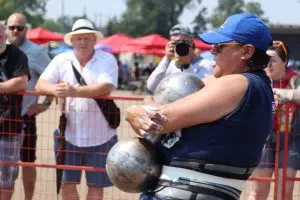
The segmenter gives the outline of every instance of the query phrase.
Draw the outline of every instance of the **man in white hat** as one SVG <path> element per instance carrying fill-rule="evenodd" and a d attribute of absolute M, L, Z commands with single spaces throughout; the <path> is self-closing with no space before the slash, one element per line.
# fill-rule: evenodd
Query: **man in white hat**
<path fill-rule="evenodd" d="M 62 98 L 66 98 L 65 108 L 65 112 L 67 119 L 67 124 L 65 133 L 66 143 L 66 152 L 64 165 L 86 166 L 100 168 L 105 168 L 106 154 L 117 141 L 116 130 L 110 127 L 99 107 L 92 97 L 97 97 L 109 95 L 113 88 L 117 88 L 118 72 L 117 62 L 113 55 L 99 50 L 95 51 L 93 46 L 103 37 L 102 33 L 95 30 L 91 22 L 86 19 L 78 19 L 74 24 L 71 32 L 65 35 L 64 40 L 66 44 L 73 46 L 73 51 L 60 54 L 52 60 L 40 77 L 36 86 L 36 90 L 40 93 L 51 95 Z M 86 171 L 88 190 L 87 199 L 103 199 L 103 187 L 112 186 L 105 172 L 98 172 Z M 69 199 L 79 199 L 75 184 L 80 184 L 81 171 L 77 170 L 64 170 L 62 184 L 62 197 L 64 200 Z M 87 85 L 80 85 L 77 80 L 74 69 L 76 69 L 85 81 Z"/>

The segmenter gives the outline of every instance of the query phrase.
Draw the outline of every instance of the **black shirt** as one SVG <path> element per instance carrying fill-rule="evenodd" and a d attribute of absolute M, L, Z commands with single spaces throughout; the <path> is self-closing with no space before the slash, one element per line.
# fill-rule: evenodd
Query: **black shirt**
<path fill-rule="evenodd" d="M 22 125 L 21 111 L 22 107 L 22 102 L 23 96 L 15 94 L 0 94 L 0 131 L 1 135 L 6 134 L 14 134 L 21 133 Z M 20 50 L 16 47 L 12 45 L 7 45 L 6 49 L 0 56 L 0 82 L 4 82 L 10 79 L 17 77 L 26 75 L 30 77 L 29 73 L 28 60 L 26 55 Z"/>

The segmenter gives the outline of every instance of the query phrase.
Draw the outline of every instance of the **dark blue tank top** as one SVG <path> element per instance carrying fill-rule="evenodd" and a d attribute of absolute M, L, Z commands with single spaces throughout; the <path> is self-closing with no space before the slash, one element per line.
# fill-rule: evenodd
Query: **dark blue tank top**
<path fill-rule="evenodd" d="M 273 94 L 269 79 L 263 71 L 242 74 L 249 80 L 248 88 L 241 103 L 234 111 L 223 118 L 211 123 L 202 124 L 180 130 L 182 133 L 179 141 L 169 148 L 159 144 L 159 148 L 162 158 L 166 165 L 175 158 L 184 159 L 196 159 L 209 162 L 210 163 L 219 164 L 242 167 L 251 167 L 255 166 L 259 163 L 263 147 L 266 139 L 272 128 L 273 102 L 274 104 Z"/>

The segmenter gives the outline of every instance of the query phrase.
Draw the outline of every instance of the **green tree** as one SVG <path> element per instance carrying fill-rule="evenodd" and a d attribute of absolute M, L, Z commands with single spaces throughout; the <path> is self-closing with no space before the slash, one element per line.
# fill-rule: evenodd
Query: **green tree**
<path fill-rule="evenodd" d="M 218 6 L 214 9 L 213 13 L 209 18 L 208 20 L 212 27 L 219 27 L 226 19 L 228 17 L 231 15 L 239 13 L 243 13 L 243 12 L 255 14 L 259 17 L 260 17 L 265 21 L 269 21 L 265 18 L 263 18 L 264 11 L 262 9 L 260 3 L 256 2 L 250 2 L 246 4 L 243 0 L 219 0 L 218 2 Z"/>
<path fill-rule="evenodd" d="M 219 0 L 218 2 L 218 6 L 214 9 L 213 13 L 210 17 L 209 20 L 210 24 L 214 27 L 218 27 L 225 21 L 227 17 L 234 14 L 243 12 L 244 2 L 243 0 Z"/>
<path fill-rule="evenodd" d="M 43 16 L 45 12 L 45 9 L 47 0 L 0 0 L 0 19 L 5 20 L 6 20 L 8 16 L 12 13 L 17 11 L 23 13 L 28 19 L 29 23 L 33 25 L 33 27 L 40 25 L 43 21 Z"/>
<path fill-rule="evenodd" d="M 41 26 L 47 29 L 52 31 L 59 32 L 61 31 L 61 25 L 54 20 L 52 19 L 47 19 L 45 20 L 44 21 L 44 22 Z"/>
<path fill-rule="evenodd" d="M 263 17 L 264 13 L 264 12 L 261 7 L 261 4 L 257 2 L 248 2 L 245 6 L 245 12 L 248 13 L 254 14 L 260 17 L 264 22 L 268 23 L 270 21 L 267 18 Z"/>
<path fill-rule="evenodd" d="M 106 27 L 106 32 L 109 33 L 121 32 L 135 37 L 152 33 L 157 33 L 169 38 L 169 31 L 171 27 L 178 23 L 178 19 L 184 10 L 189 4 L 198 2 L 194 0 L 137 0 L 126 0 L 127 9 L 121 17 L 119 21 L 114 18 L 109 21 Z"/>
<path fill-rule="evenodd" d="M 194 24 L 193 32 L 196 36 L 198 33 L 205 32 L 207 29 L 206 25 L 207 23 L 207 18 L 205 16 L 207 13 L 207 8 L 203 7 L 199 12 L 192 22 L 193 26 Z"/>
<path fill-rule="evenodd" d="M 43 24 L 39 25 L 41 26 L 52 31 L 64 33 L 70 32 L 72 28 L 73 23 L 78 19 L 81 18 L 86 18 L 86 16 L 82 15 L 84 16 L 78 16 L 70 17 L 68 16 L 60 17 L 56 20 L 50 19 L 45 19 Z M 63 27 L 63 32 L 62 30 Z"/>
<path fill-rule="evenodd" d="M 81 15 L 83 16 L 72 16 L 74 17 L 67 16 L 59 17 L 57 20 L 57 25 L 59 25 L 60 29 L 59 28 L 59 32 L 63 33 L 67 33 L 71 31 L 72 30 L 72 26 L 74 22 L 78 19 L 83 18 L 87 18 L 86 15 Z"/>
<path fill-rule="evenodd" d="M 117 18 L 116 17 L 112 17 L 114 18 L 109 19 L 107 23 L 105 28 L 104 29 L 104 34 L 107 35 L 111 35 L 118 32 L 119 28 L 119 24 L 120 25 Z"/>

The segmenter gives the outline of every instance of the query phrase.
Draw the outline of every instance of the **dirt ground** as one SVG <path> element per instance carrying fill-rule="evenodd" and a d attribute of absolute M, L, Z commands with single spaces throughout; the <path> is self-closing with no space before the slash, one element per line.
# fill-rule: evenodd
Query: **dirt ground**
<path fill-rule="evenodd" d="M 53 132 L 58 126 L 59 117 L 60 113 L 59 108 L 55 103 L 52 103 L 50 109 L 38 116 L 37 120 L 38 128 L 37 153 L 37 157 L 36 164 L 44 164 L 55 165 L 53 137 Z M 55 169 L 49 168 L 37 167 L 37 179 L 35 192 L 34 196 L 34 200 L 50 200 L 57 199 L 56 190 L 56 178 Z M 138 199 L 138 194 L 127 194 L 122 192 L 113 186 L 109 188 L 105 189 L 105 199 L 110 200 L 129 200 Z M 129 126 L 125 121 L 122 115 L 122 121 L 120 126 L 117 131 L 118 133 L 119 139 L 123 139 L 128 138 L 133 134 Z M 13 194 L 13 199 L 16 200 L 24 199 L 24 194 L 21 175 L 22 171 L 20 167 L 19 179 L 16 182 L 14 196 Z M 117 100 L 116 102 L 120 107 L 123 114 L 129 105 L 142 103 L 140 101 L 130 100 Z M 83 172 L 82 180 L 82 184 L 78 185 L 78 190 L 80 195 L 80 199 L 85 199 L 87 191 L 87 187 L 85 185 L 85 177 Z M 125 91 L 114 91 L 113 96 L 126 96 L 138 97 L 139 95 L 131 92 Z"/>
<path fill-rule="evenodd" d="M 58 106 L 53 103 L 50 109 L 46 112 L 38 116 L 38 132 L 37 155 L 37 159 L 36 163 L 41 164 L 48 164 L 55 165 L 53 146 L 53 132 L 58 125 L 59 111 Z M 55 169 L 37 167 L 37 180 L 34 198 L 36 200 L 50 200 L 57 199 L 56 190 L 56 180 Z M 138 194 L 131 194 L 125 193 L 121 191 L 114 187 L 109 188 L 105 189 L 105 199 L 110 200 L 131 200 L 138 199 Z M 123 139 L 131 137 L 133 133 L 129 126 L 125 121 L 123 114 L 122 122 L 120 128 L 118 128 L 118 133 L 119 139 Z M 22 170 L 20 171 L 19 177 L 17 181 L 13 198 L 15 200 L 24 199 L 24 194 L 21 176 Z M 126 113 L 125 112 L 128 106 L 141 103 L 140 101 L 132 100 L 116 100 L 117 104 L 120 106 L 122 113 Z M 85 199 L 87 191 L 87 187 L 85 185 L 85 178 L 83 175 L 81 185 L 78 185 L 78 190 L 80 195 L 80 199 Z M 112 96 L 134 96 L 136 97 L 140 95 L 131 92 L 125 91 L 115 91 Z M 243 192 L 241 199 L 245 200 L 249 197 L 249 193 L 252 187 L 250 181 L 246 186 Z M 300 190 L 299 184 L 296 184 L 294 191 L 295 199 L 299 199 Z M 269 196 L 268 200 L 274 199 L 272 192 Z"/>

